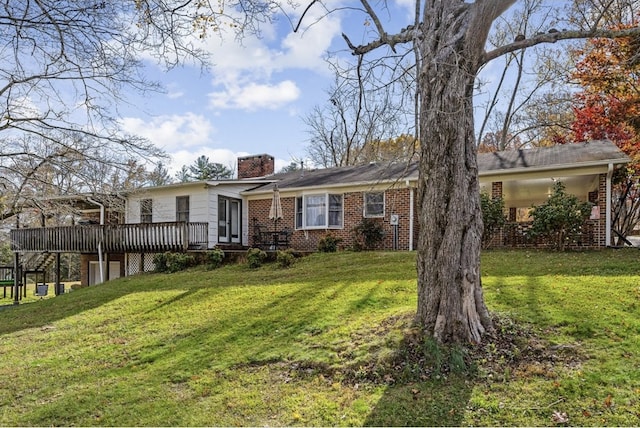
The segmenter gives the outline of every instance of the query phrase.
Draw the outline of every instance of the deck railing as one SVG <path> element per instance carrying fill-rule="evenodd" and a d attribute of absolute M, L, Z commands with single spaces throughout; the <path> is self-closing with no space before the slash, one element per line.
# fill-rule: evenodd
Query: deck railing
<path fill-rule="evenodd" d="M 183 251 L 206 248 L 208 240 L 208 224 L 204 222 L 195 223 L 177 222 L 126 224 L 110 225 L 92 225 L 15 229 L 10 231 L 11 245 L 11 250 L 28 252 L 33 251 L 64 252 L 92 253 L 97 252 L 100 244 L 103 252 L 148 252 Z"/>

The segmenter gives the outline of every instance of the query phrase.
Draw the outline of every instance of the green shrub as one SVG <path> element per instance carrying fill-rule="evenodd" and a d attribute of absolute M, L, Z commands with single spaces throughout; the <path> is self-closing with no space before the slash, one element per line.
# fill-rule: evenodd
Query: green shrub
<path fill-rule="evenodd" d="M 11 252 L 10 244 L 7 242 L 2 242 L 4 243 L 0 243 L 0 265 L 12 265 L 14 256 L 12 250 Z"/>
<path fill-rule="evenodd" d="M 276 261 L 279 267 L 283 268 L 287 268 L 293 265 L 295 261 L 295 257 L 292 250 L 291 249 L 287 249 L 287 250 L 278 251 L 277 253 L 277 257 Z"/>
<path fill-rule="evenodd" d="M 195 265 L 195 259 L 192 255 L 184 253 L 168 253 L 167 262 L 167 268 L 169 273 L 173 273 L 181 271 L 187 268 Z"/>
<path fill-rule="evenodd" d="M 267 256 L 266 252 L 258 248 L 250 248 L 247 252 L 246 256 L 248 264 L 250 268 L 258 268 L 262 265 L 265 260 Z"/>
<path fill-rule="evenodd" d="M 207 270 L 212 270 L 216 269 L 222 265 L 225 256 L 224 251 L 218 248 L 213 248 L 215 249 L 209 251 L 205 254 L 206 266 Z"/>
<path fill-rule="evenodd" d="M 354 250 L 370 249 L 374 249 L 381 243 L 384 238 L 384 233 L 382 221 L 383 220 L 367 218 L 363 218 L 363 220 L 356 226 L 352 230 L 354 237 Z"/>
<path fill-rule="evenodd" d="M 169 253 L 158 253 L 153 256 L 154 270 L 154 272 L 160 273 L 167 272 L 168 270 L 167 261 L 167 257 Z"/>
<path fill-rule="evenodd" d="M 339 243 L 342 242 L 342 239 L 333 236 L 329 234 L 320 239 L 318 246 L 318 251 L 326 253 L 335 252 L 337 251 Z"/>
<path fill-rule="evenodd" d="M 153 260 L 155 266 L 154 271 L 160 273 L 174 273 L 185 269 L 194 265 L 195 263 L 195 258 L 191 255 L 183 253 L 176 253 L 166 252 L 164 253 L 159 253 L 154 255 Z"/>
<path fill-rule="evenodd" d="M 480 199 L 483 222 L 482 248 L 488 247 L 496 232 L 500 230 L 506 223 L 507 219 L 504 213 L 504 200 L 502 197 L 492 198 L 485 193 L 480 193 Z"/>
<path fill-rule="evenodd" d="M 540 236 L 546 239 L 556 249 L 561 251 L 565 249 L 566 244 L 572 240 L 574 236 L 580 233 L 583 224 L 590 214 L 592 204 L 589 202 L 581 202 L 576 196 L 565 193 L 565 185 L 561 182 L 555 182 L 552 194 L 544 204 L 533 207 L 531 214 L 533 221 L 531 232 L 532 236 Z"/>

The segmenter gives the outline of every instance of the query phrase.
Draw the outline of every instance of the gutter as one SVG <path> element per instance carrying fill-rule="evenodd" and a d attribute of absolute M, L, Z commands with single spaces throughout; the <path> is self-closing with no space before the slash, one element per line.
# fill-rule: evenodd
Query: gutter
<path fill-rule="evenodd" d="M 401 179 L 387 179 L 389 180 L 366 181 L 351 182 L 337 183 L 321 185 L 290 187 L 279 187 L 281 194 L 292 192 L 312 192 L 315 190 L 321 190 L 343 188 L 360 187 L 365 186 L 370 187 L 380 185 L 396 184 L 401 183 Z M 240 192 L 240 195 L 249 197 L 264 195 L 270 195 L 274 192 L 271 190 L 266 191 L 258 190 L 247 190 Z M 411 177 L 404 180 L 408 181 L 417 181 L 417 177 Z"/>

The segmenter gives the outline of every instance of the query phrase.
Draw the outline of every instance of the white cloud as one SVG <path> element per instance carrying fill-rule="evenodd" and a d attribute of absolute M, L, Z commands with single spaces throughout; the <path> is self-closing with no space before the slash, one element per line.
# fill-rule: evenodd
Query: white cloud
<path fill-rule="evenodd" d="M 234 108 L 252 111 L 263 109 L 277 109 L 297 99 L 301 92 L 294 82 L 287 80 L 274 85 L 251 83 L 243 86 L 239 84 L 230 84 L 226 86 L 224 91 L 210 93 L 210 104 L 213 108 L 224 109 Z"/>
<path fill-rule="evenodd" d="M 214 36 L 204 41 L 204 47 L 211 55 L 214 65 L 212 69 L 213 77 L 211 82 L 213 89 L 210 94 L 211 102 L 210 106 L 214 108 L 251 110 L 280 108 L 297 100 L 300 95 L 299 85 L 295 82 L 296 72 L 305 71 L 329 75 L 329 69 L 324 58 L 332 42 L 341 32 L 341 22 L 338 14 L 321 17 L 319 14 L 324 11 L 320 8 L 313 8 L 304 20 L 310 26 L 295 34 L 287 23 L 285 27 L 282 19 L 279 24 L 267 24 L 263 26 L 264 38 L 247 37 L 240 43 L 229 37 L 222 42 Z M 275 73 L 288 72 L 288 79 L 276 83 Z M 295 23 L 296 17 L 290 16 Z"/>
<path fill-rule="evenodd" d="M 167 93 L 167 97 L 170 99 L 176 99 L 180 98 L 184 96 L 184 92 L 182 91 L 170 91 Z"/>
<path fill-rule="evenodd" d="M 122 118 L 122 126 L 125 131 L 147 138 L 158 147 L 169 152 L 176 150 L 183 147 L 197 147 L 209 143 L 212 135 L 215 129 L 208 119 L 201 115 L 197 115 L 193 113 L 187 113 L 180 115 L 168 115 L 155 117 L 150 121 L 146 123 L 143 119 L 132 117 Z"/>
<path fill-rule="evenodd" d="M 249 73 L 255 77 L 267 78 L 275 72 L 288 68 L 315 70 L 325 66 L 323 58 L 332 41 L 341 34 L 341 22 L 338 14 L 321 17 L 322 8 L 312 8 L 303 21 L 310 25 L 295 34 L 285 18 L 271 24 L 266 23 L 262 25 L 262 37 L 250 36 L 245 37 L 241 42 L 237 41 L 229 34 L 221 41 L 218 37 L 212 36 L 200 42 L 205 50 L 210 53 L 214 66 L 214 74 L 226 76 L 230 73 L 234 75 Z M 289 18 L 296 21 L 296 15 Z"/>

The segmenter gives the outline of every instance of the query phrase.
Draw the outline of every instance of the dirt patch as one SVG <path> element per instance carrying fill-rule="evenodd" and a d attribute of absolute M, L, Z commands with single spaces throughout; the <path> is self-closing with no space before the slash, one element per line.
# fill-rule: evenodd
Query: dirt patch
<path fill-rule="evenodd" d="M 418 328 L 412 326 L 412 314 L 401 317 L 395 317 L 372 330 L 376 335 L 387 334 L 391 328 L 401 328 L 405 331 L 404 338 L 397 349 L 387 357 L 380 359 L 374 358 L 365 364 L 350 365 L 345 363 L 344 379 L 349 382 L 358 383 L 363 381 L 387 384 L 401 384 L 424 381 L 430 379 L 443 379 L 453 373 L 476 378 L 491 379 L 499 381 L 519 377 L 539 376 L 552 379 L 556 377 L 560 371 L 578 368 L 586 358 L 578 344 L 557 345 L 549 343 L 540 332 L 536 332 L 526 325 L 517 323 L 506 316 L 493 315 L 495 334 L 486 338 L 481 345 L 455 346 L 443 346 L 424 336 Z"/>

